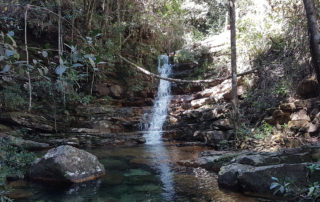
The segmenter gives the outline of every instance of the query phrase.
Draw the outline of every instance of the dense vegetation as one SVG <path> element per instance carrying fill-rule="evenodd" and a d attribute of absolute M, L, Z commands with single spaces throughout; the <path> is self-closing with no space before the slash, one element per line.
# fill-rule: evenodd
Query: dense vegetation
<path fill-rule="evenodd" d="M 228 1 L 216 0 L 74 0 L 37 1 L 29 0 L 1 0 L 0 5 L 0 112 L 27 112 L 41 115 L 55 124 L 55 132 L 59 132 L 64 123 L 72 119 L 70 115 L 78 105 L 88 105 L 102 99 L 109 105 L 113 104 L 114 99 L 120 99 L 110 96 L 99 96 L 96 90 L 96 85 L 104 83 L 121 85 L 125 92 L 121 99 L 129 99 L 146 89 L 153 89 L 155 85 L 153 79 L 141 74 L 121 59 L 120 55 L 144 67 L 149 71 L 155 73 L 158 54 L 173 55 L 175 63 L 186 64 L 195 67 L 195 71 L 187 75 L 185 79 L 208 79 L 224 77 L 231 75 L 230 62 L 230 43 L 218 44 L 210 43 L 218 36 L 229 37 L 229 28 Z M 311 77 L 314 73 L 309 46 L 307 19 L 303 2 L 299 0 L 282 1 L 278 0 L 237 0 L 236 5 L 236 17 L 238 72 L 243 72 L 257 68 L 257 74 L 248 75 L 242 82 L 247 88 L 239 105 L 239 117 L 237 121 L 241 123 L 237 130 L 237 142 L 232 146 L 246 148 L 247 140 L 256 139 L 260 140 L 280 131 L 285 133 L 289 130 L 287 124 L 281 124 L 275 127 L 263 120 L 274 108 L 296 96 L 296 91 L 299 81 L 306 77 Z M 0 140 L 0 186 L 4 186 L 5 179 L 9 176 L 22 176 L 35 157 L 20 148 Z M 275 177 L 273 187 L 286 191 L 286 183 L 282 184 Z M 315 198 L 319 197 L 319 184 L 313 184 L 317 192 L 312 192 Z M 202 89 L 211 86 L 207 84 L 200 84 Z M 187 84 L 185 89 L 191 89 L 193 84 Z M 318 12 L 320 8 L 319 2 L 315 1 Z M 0 133 L 5 131 L 0 123 Z"/>

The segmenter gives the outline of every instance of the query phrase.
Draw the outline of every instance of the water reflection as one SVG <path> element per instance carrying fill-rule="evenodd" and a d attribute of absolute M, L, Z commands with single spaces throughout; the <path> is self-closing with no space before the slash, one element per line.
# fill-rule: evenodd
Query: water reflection
<path fill-rule="evenodd" d="M 158 92 L 152 111 L 152 115 L 148 131 L 145 135 L 146 141 L 146 152 L 152 154 L 154 158 L 151 159 L 155 165 L 155 169 L 159 171 L 160 179 L 163 185 L 164 192 L 162 194 L 165 200 L 172 201 L 175 193 L 173 182 L 173 174 L 169 165 L 170 157 L 165 147 L 164 146 L 161 138 L 163 125 L 166 119 L 168 106 L 171 100 L 171 86 L 170 82 L 161 79 L 158 88 Z M 171 73 L 172 67 L 169 63 L 169 59 L 167 55 L 162 55 L 159 57 L 158 68 L 159 73 L 163 77 L 168 77 Z"/>

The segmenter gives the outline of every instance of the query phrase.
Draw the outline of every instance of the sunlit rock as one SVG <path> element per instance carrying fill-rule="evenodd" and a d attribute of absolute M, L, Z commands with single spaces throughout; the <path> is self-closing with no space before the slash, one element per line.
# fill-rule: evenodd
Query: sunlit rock
<path fill-rule="evenodd" d="M 72 183 L 79 183 L 96 179 L 104 175 L 105 174 L 105 170 L 102 164 L 98 161 L 97 157 L 83 150 L 81 150 L 71 146 L 60 146 L 50 150 L 41 158 L 37 160 L 31 169 L 30 174 L 30 179 L 37 181 L 57 182 Z"/>

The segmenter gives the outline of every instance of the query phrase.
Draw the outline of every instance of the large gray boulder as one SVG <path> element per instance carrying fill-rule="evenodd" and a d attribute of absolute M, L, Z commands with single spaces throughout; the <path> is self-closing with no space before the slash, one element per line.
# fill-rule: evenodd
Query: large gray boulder
<path fill-rule="evenodd" d="M 71 146 L 67 146 L 63 145 L 53 149 L 49 150 L 42 158 L 38 159 L 32 167 L 30 173 L 30 179 L 38 181 L 43 181 L 69 183 L 79 183 L 96 179 L 104 175 L 105 174 L 105 170 L 102 164 L 98 161 L 97 157 L 83 150 L 81 150 Z"/>

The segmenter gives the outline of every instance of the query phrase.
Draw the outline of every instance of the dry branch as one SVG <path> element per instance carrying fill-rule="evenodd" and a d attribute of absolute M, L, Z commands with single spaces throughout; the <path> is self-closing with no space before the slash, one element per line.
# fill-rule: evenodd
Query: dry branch
<path fill-rule="evenodd" d="M 233 78 L 230 76 L 219 78 L 214 79 L 198 80 L 186 80 L 180 79 L 168 78 L 162 77 L 149 71 L 125 58 L 123 56 L 119 55 L 119 56 L 122 60 L 135 67 L 137 70 L 150 77 L 164 80 L 176 83 L 191 83 L 196 84 L 207 83 L 213 85 L 217 85 L 228 79 L 229 79 Z M 246 75 L 257 72 L 258 69 L 257 68 L 246 72 L 241 73 L 237 75 L 238 77 Z"/>

